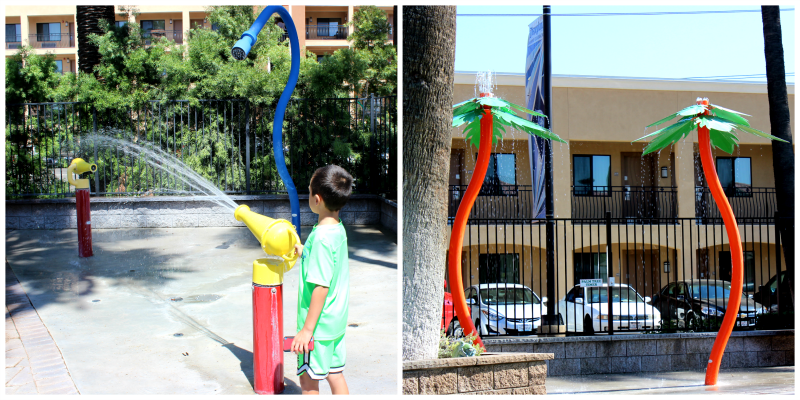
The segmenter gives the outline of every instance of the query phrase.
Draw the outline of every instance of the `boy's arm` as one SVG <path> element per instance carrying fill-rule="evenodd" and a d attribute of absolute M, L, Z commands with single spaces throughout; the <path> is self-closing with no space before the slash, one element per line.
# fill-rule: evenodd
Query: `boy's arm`
<path fill-rule="evenodd" d="M 328 287 L 321 286 L 317 285 L 313 291 L 308 313 L 303 327 L 300 332 L 297 333 L 292 343 L 291 350 L 295 353 L 308 353 L 308 345 L 312 336 L 326 299 L 329 289 Z"/>

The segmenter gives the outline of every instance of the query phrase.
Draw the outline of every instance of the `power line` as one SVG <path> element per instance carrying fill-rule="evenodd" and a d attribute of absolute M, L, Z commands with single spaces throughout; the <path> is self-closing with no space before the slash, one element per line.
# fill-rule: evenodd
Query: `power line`
<path fill-rule="evenodd" d="M 670 12 L 666 11 L 662 12 L 641 12 L 619 13 L 572 13 L 550 14 L 552 16 L 646 16 L 669 15 L 687 15 L 710 14 L 752 13 L 761 13 L 761 9 L 757 10 L 723 10 L 715 11 L 711 10 L 701 11 L 680 11 Z M 543 14 L 457 14 L 457 17 L 538 17 Z M 794 8 L 786 8 L 780 10 L 781 12 L 786 11 L 794 11 Z"/>
<path fill-rule="evenodd" d="M 682 79 L 699 79 L 720 78 L 742 78 L 746 79 L 749 78 L 753 78 L 766 77 L 765 73 L 761 74 L 750 74 L 719 76 L 713 76 L 691 77 L 687 77 Z M 785 74 L 787 77 L 789 76 L 793 77 L 794 75 L 793 71 Z"/>

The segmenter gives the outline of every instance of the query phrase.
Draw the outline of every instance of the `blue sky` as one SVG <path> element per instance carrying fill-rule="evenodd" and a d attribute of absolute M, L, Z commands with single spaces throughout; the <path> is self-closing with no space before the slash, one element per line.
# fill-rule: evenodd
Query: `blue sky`
<path fill-rule="evenodd" d="M 765 63 L 763 49 L 763 32 L 760 12 L 746 13 L 640 16 L 552 16 L 553 73 L 561 75 L 588 75 L 669 78 L 724 77 L 715 79 L 742 80 L 741 75 L 762 75 L 748 80 L 753 81 L 765 81 Z M 467 17 L 459 14 L 541 14 L 542 6 L 458 6 L 455 71 L 467 71 L 524 72 L 528 26 L 536 17 L 532 16 L 512 17 Z M 552 14 L 655 12 L 675 12 L 719 10 L 761 10 L 757 6 L 564 6 L 552 5 Z M 795 47 L 794 11 L 781 11 L 781 21 L 787 82 L 793 82 Z M 783 10 L 794 6 L 781 6 Z"/>

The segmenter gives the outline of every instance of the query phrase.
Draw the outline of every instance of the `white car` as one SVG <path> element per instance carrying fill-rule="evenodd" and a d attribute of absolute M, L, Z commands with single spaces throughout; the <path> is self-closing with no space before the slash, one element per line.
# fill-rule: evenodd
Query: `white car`
<path fill-rule="evenodd" d="M 566 325 L 567 332 L 581 332 L 589 334 L 596 332 L 607 332 L 609 327 L 608 312 L 608 285 L 604 284 L 599 287 L 582 287 L 578 284 L 563 298 L 557 304 L 557 311 Z M 651 299 L 647 297 L 642 298 L 633 288 L 625 284 L 615 284 L 612 293 L 612 318 L 614 331 L 623 331 L 653 329 L 658 329 L 661 325 L 661 316 L 659 311 L 648 303 Z"/>
<path fill-rule="evenodd" d="M 544 305 L 547 301 L 546 297 L 541 299 L 529 288 L 520 284 L 491 283 L 487 284 L 474 285 L 465 290 L 465 298 L 475 325 L 481 336 L 490 335 L 498 335 L 534 333 L 539 326 Z"/>

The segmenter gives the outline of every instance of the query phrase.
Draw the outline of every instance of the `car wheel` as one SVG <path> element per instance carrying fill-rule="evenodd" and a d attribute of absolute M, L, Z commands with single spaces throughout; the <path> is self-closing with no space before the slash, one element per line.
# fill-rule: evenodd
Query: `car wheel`
<path fill-rule="evenodd" d="M 689 331 L 695 331 L 698 327 L 698 321 L 694 314 L 692 313 L 688 313 L 686 317 L 686 319 L 685 328 Z"/>
<path fill-rule="evenodd" d="M 476 330 L 476 334 L 479 336 L 483 336 L 488 335 L 488 328 L 486 334 L 483 333 L 483 330 L 480 325 L 480 320 L 478 319 L 474 321 L 474 325 Z"/>
<path fill-rule="evenodd" d="M 583 333 L 587 335 L 593 335 L 594 333 L 593 325 L 592 320 L 588 314 L 584 319 L 583 326 Z"/>
<path fill-rule="evenodd" d="M 447 331 L 447 335 L 452 337 L 459 338 L 463 337 L 464 336 L 463 329 L 460 324 L 456 318 L 454 318 L 448 327 Z"/>

